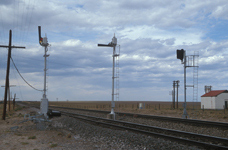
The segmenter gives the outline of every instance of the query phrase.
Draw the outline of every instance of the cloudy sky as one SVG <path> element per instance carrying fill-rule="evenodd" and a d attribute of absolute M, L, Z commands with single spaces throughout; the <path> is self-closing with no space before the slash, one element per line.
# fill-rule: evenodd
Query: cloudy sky
<path fill-rule="evenodd" d="M 228 5 L 226 0 L 209 0 L 205 1 L 191 0 L 164 0 L 160 1 L 154 0 L 123 0 L 119 1 L 103 0 L 16 0 L 0 0 L 0 45 L 8 45 L 9 31 L 11 28 L 13 35 L 13 45 L 18 46 L 25 46 L 27 49 L 12 49 L 12 57 L 17 67 L 25 79 L 36 88 L 42 90 L 43 88 L 44 48 L 39 45 L 38 40 L 38 26 L 41 26 L 42 36 L 47 35 L 49 44 L 48 72 L 47 83 L 48 89 L 47 96 L 49 100 L 69 101 L 78 100 L 111 100 L 112 76 L 112 48 L 106 47 L 97 47 L 98 43 L 108 44 L 114 35 L 114 32 L 120 46 L 119 69 L 120 73 L 119 77 L 119 100 L 160 101 L 171 101 L 170 91 L 172 91 L 172 85 L 174 80 L 180 80 L 179 96 L 179 100 L 183 102 L 184 84 L 183 80 L 184 74 L 184 70 L 183 65 L 180 60 L 176 59 L 176 49 L 185 49 L 188 56 L 198 52 L 199 54 L 198 93 L 198 101 L 200 101 L 200 96 L 204 94 L 204 85 L 211 85 L 213 90 L 218 90 L 227 89 L 228 78 L 228 48 L 227 33 L 228 25 Z M 42 93 L 31 88 L 23 81 L 11 62 L 10 80 L 10 84 L 17 86 L 10 89 L 13 95 L 15 92 L 20 100 L 40 100 L 42 97 Z M 7 54 L 7 48 L 0 48 L 0 86 L 5 84 Z M 193 68 L 187 68 L 187 84 L 192 86 L 193 74 Z M 187 101 L 192 101 L 192 88 L 187 88 Z M 4 98 L 4 88 L 0 88 L 0 96 Z"/>

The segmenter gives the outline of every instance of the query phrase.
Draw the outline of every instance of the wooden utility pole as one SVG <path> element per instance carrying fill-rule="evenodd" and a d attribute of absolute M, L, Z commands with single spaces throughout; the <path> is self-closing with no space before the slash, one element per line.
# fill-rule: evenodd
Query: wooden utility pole
<path fill-rule="evenodd" d="M 176 81 L 173 81 L 173 109 L 175 109 L 175 91 Z"/>
<path fill-rule="evenodd" d="M 15 105 L 16 93 L 14 94 L 13 105 L 13 111 L 15 109 Z"/>
<path fill-rule="evenodd" d="M 177 80 L 176 82 L 177 86 L 176 84 L 177 88 L 177 110 L 178 108 L 178 94 L 179 82 L 181 81 Z"/>
<path fill-rule="evenodd" d="M 8 48 L 8 52 L 7 65 L 6 77 L 5 82 L 5 92 L 4 99 L 3 114 L 2 119 L 5 120 L 6 112 L 7 97 L 7 93 L 9 88 L 9 76 L 10 66 L 11 50 L 13 48 L 24 48 L 26 47 L 12 46 L 12 32 L 10 29 L 9 34 L 9 44 L 8 46 L 2 45 L 0 45 L 0 47 Z"/>
<path fill-rule="evenodd" d="M 8 90 L 7 88 L 8 98 L 8 106 L 6 103 L 7 107 L 7 109 L 9 112 L 11 107 L 10 104 L 11 106 L 11 102 L 12 94 L 10 97 L 10 87 L 16 87 L 16 85 L 9 85 Z M 6 86 L 2 86 L 0 87 L 4 87 Z"/>

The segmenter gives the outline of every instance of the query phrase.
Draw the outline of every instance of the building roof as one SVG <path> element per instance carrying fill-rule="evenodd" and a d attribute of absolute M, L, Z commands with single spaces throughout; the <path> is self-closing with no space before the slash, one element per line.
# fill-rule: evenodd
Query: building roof
<path fill-rule="evenodd" d="M 226 90 L 214 90 L 212 91 L 211 91 L 201 96 L 202 97 L 214 97 L 222 93 L 228 93 L 228 91 Z"/>

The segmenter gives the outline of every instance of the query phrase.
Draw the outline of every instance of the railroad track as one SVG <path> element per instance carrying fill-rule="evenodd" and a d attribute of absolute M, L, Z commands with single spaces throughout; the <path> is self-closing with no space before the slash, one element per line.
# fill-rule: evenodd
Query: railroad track
<path fill-rule="evenodd" d="M 185 124 L 189 124 L 197 126 L 215 127 L 218 128 L 228 129 L 228 123 L 220 122 L 207 121 L 191 119 L 186 119 L 171 117 L 159 116 L 151 115 L 139 114 L 129 113 L 115 112 L 120 116 L 127 116 L 141 118 L 145 118 L 158 120 L 165 121 L 176 122 Z M 103 113 L 107 114 L 111 112 L 110 111 L 92 110 L 84 109 L 72 108 L 68 107 L 64 107 L 48 106 L 51 108 L 72 110 L 76 110 L 92 112 Z"/>
<path fill-rule="evenodd" d="M 50 108 L 55 109 L 62 109 L 61 111 L 63 115 L 67 115 L 67 116 L 76 118 L 84 121 L 93 123 L 107 127 L 122 129 L 149 135 L 167 139 L 174 141 L 181 142 L 186 144 L 199 146 L 208 149 L 228 149 L 228 139 L 224 138 L 206 135 L 198 134 L 190 132 L 176 130 L 158 127 L 145 125 L 134 123 L 121 121 L 113 120 L 97 117 L 85 115 L 63 111 L 64 109 L 67 110 L 74 110 L 89 111 L 84 109 L 80 109 L 61 107 L 55 107 L 51 106 Z M 177 120 L 182 120 L 187 121 L 191 119 L 182 119 L 176 118 L 166 117 L 161 117 L 162 119 L 158 116 L 154 116 L 137 114 L 137 118 L 138 117 L 144 116 L 141 118 L 159 118 L 158 120 L 162 120 L 168 121 L 167 120 L 163 118 L 168 118 L 169 122 L 171 118 L 171 121 L 180 122 Z M 227 123 L 209 122 L 209 126 L 214 126 L 219 127 L 216 125 L 220 125 L 223 128 L 227 128 Z M 190 122 L 192 125 L 192 123 L 196 124 L 200 121 L 200 125 L 207 125 L 208 121 L 206 121 L 195 120 Z M 136 114 L 126 113 L 119 113 L 119 116 L 120 115 L 132 116 Z M 110 113 L 107 111 L 100 111 L 88 110 L 94 112 L 106 113 L 104 114 Z"/>
<path fill-rule="evenodd" d="M 125 116 L 141 118 L 145 118 L 157 120 L 166 121 L 181 123 L 190 125 L 199 126 L 211 127 L 215 128 L 219 128 L 227 130 L 228 128 L 228 123 L 222 122 L 207 121 L 192 119 L 186 119 L 171 117 L 159 116 L 151 115 L 139 114 L 129 113 L 115 112 L 120 116 Z M 103 113 L 107 114 L 111 112 L 110 111 L 96 110 L 81 109 L 75 108 L 65 107 L 49 106 L 49 108 L 57 109 L 74 110 L 85 111 L 90 112 Z M 32 106 L 35 107 L 39 107 L 37 106 Z"/>
<path fill-rule="evenodd" d="M 152 126 L 150 126 L 139 124 L 129 122 L 121 121 L 114 120 L 97 117 L 79 114 L 75 113 L 71 113 L 63 111 L 62 110 L 62 114 L 71 117 L 95 124 L 100 125 L 107 127 L 117 128 L 123 130 L 129 130 L 131 131 L 158 137 L 160 138 L 164 138 L 173 141 L 180 142 L 185 144 L 194 145 L 208 149 L 228 149 L 228 139 L 224 138 L 217 137 L 199 134 L 175 130 L 174 130 L 163 128 Z"/>

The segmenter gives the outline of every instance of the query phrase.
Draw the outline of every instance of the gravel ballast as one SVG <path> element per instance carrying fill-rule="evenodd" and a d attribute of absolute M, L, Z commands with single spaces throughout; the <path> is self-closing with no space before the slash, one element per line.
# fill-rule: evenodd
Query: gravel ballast
<path fill-rule="evenodd" d="M 186 124 L 175 122 L 165 121 L 161 121 L 153 119 L 141 118 L 125 116 L 118 116 L 118 113 L 116 116 L 116 120 L 127 121 L 125 122 L 130 122 L 147 125 L 152 126 L 171 129 L 184 131 L 188 132 L 192 132 L 194 133 L 207 135 L 211 136 L 215 136 L 219 137 L 228 138 L 228 130 L 226 130 L 219 128 L 209 127 L 205 127 L 193 125 Z M 107 118 L 107 114 L 101 113 L 83 111 L 75 110 L 68 110 L 64 109 L 61 111 L 66 111 L 71 112 L 94 116 L 103 118 Z"/>
<path fill-rule="evenodd" d="M 110 150 L 114 149 L 118 150 L 120 149 L 143 150 L 151 149 L 149 150 L 158 149 L 186 149 L 184 150 L 193 149 L 202 149 L 202 148 L 175 142 L 151 136 L 140 134 L 125 130 L 120 130 L 112 128 L 103 127 L 89 123 L 73 118 L 62 115 L 61 117 L 51 118 L 52 122 L 46 124 L 48 128 L 44 131 L 37 131 L 35 123 L 26 127 L 21 126 L 17 131 L 36 132 L 37 134 L 37 140 L 36 144 L 39 145 L 40 144 L 42 148 L 37 149 L 49 149 L 50 147 L 44 145 L 50 145 L 50 142 L 54 141 L 58 145 L 52 149 L 72 149 L 89 150 L 93 149 L 98 150 Z M 176 123 L 166 122 L 149 119 L 145 119 L 132 117 L 123 116 L 119 117 L 117 114 L 116 119 L 120 119 L 124 121 L 132 122 L 154 126 L 159 126 L 161 127 L 179 130 L 188 130 L 198 132 L 208 133 L 208 135 L 213 134 L 216 136 L 227 136 L 227 130 L 223 130 L 214 128 L 199 127 Z M 107 117 L 107 114 L 98 113 L 81 111 L 70 111 L 72 112 L 89 115 L 105 118 Z M 0 135 L 0 139 L 6 136 L 9 138 L 10 133 Z M 62 110 L 66 112 L 66 109 Z M 8 139 L 3 139 L 6 141 Z"/>
<path fill-rule="evenodd" d="M 124 130 L 120 130 L 108 128 L 101 127 L 96 125 L 96 126 L 76 119 L 64 116 L 52 122 L 52 126 L 55 126 L 55 128 L 64 128 L 71 132 L 75 138 L 75 140 L 82 138 L 87 140 L 82 142 L 87 145 L 89 143 L 92 145 L 91 149 L 108 149 L 132 149 L 136 150 L 159 149 L 200 149 L 198 148 L 193 146 L 185 145 L 170 141 L 158 138 L 132 132 Z M 57 127 L 56 124 L 60 124 Z"/>

